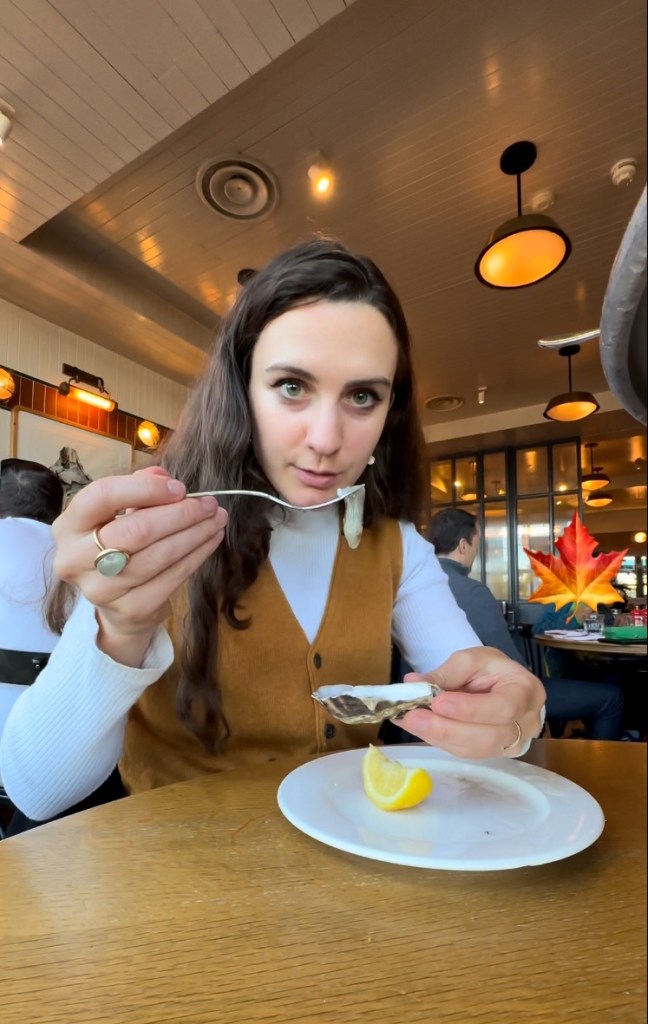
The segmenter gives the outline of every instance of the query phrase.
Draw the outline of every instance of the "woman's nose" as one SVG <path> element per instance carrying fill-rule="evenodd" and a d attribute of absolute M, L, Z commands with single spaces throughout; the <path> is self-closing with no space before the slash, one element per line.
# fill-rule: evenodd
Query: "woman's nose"
<path fill-rule="evenodd" d="M 307 444 L 314 451 L 321 455 L 331 455 L 338 451 L 342 444 L 342 437 L 343 433 L 341 413 L 337 405 L 320 404 L 312 410 L 307 435 Z"/>

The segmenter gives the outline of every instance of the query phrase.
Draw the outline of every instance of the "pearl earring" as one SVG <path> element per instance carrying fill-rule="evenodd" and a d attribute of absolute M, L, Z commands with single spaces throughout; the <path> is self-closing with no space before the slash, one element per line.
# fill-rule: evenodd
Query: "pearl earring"
<path fill-rule="evenodd" d="M 372 466 L 375 464 L 376 460 L 374 455 L 371 455 L 368 461 L 368 466 Z"/>

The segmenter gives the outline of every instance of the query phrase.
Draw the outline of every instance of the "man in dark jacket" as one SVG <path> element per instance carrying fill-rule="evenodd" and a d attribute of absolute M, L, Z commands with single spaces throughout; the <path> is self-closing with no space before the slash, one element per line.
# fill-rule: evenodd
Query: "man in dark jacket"
<path fill-rule="evenodd" d="M 458 604 L 465 612 L 470 624 L 484 645 L 496 648 L 520 663 L 525 664 L 525 660 L 515 645 L 499 605 L 488 587 L 469 575 L 480 548 L 480 528 L 476 517 L 461 508 L 445 508 L 433 517 L 428 530 L 428 539 L 433 543 L 440 564 L 448 576 L 450 587 Z M 586 737 L 600 739 L 620 739 L 622 734 L 623 694 L 619 687 L 611 683 L 574 679 L 548 677 L 542 680 L 547 692 L 546 719 L 563 721 L 579 719 L 585 723 Z"/>
<path fill-rule="evenodd" d="M 524 658 L 516 646 L 509 631 L 500 606 L 487 586 L 469 575 L 479 551 L 481 531 L 475 516 L 460 508 L 447 508 L 437 513 L 432 520 L 428 532 L 428 538 L 433 544 L 441 566 L 448 577 L 451 590 L 458 604 L 465 612 L 469 622 L 484 645 L 497 648 L 514 660 L 524 665 Z"/>

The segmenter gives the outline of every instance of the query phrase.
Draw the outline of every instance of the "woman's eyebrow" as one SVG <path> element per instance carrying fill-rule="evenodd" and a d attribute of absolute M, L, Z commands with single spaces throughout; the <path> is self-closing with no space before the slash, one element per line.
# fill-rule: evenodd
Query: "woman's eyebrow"
<path fill-rule="evenodd" d="M 265 368 L 265 373 L 281 372 L 294 375 L 310 382 L 316 382 L 316 378 L 315 375 L 304 369 L 291 364 L 273 364 Z"/>
<path fill-rule="evenodd" d="M 360 388 L 372 386 L 379 386 L 381 385 L 391 389 L 393 381 L 385 377 L 375 377 L 373 378 L 369 378 L 358 380 L 353 380 L 346 383 L 349 388 Z"/>
<path fill-rule="evenodd" d="M 309 371 L 294 365 L 288 364 L 272 364 L 265 369 L 266 373 L 280 372 L 290 374 L 312 383 L 318 382 L 316 376 Z M 344 387 L 353 388 L 358 388 L 381 385 L 387 388 L 391 388 L 393 383 L 389 378 L 381 376 L 348 381 Z"/>

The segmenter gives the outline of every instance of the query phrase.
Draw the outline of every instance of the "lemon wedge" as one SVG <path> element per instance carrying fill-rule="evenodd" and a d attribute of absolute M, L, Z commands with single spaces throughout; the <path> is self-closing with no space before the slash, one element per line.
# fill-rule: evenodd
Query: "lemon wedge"
<path fill-rule="evenodd" d="M 365 792 L 371 801 L 379 808 L 385 810 L 396 810 L 414 807 L 420 803 L 432 792 L 433 782 L 429 774 L 422 768 L 407 768 L 398 761 L 388 758 L 379 747 L 370 745 L 362 760 L 362 773 Z"/>

